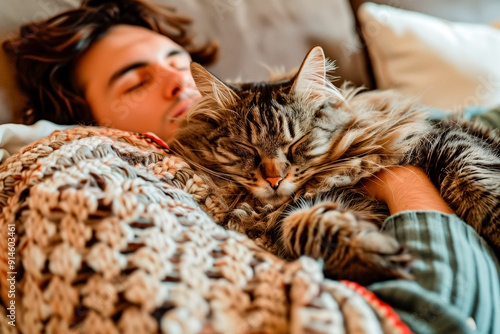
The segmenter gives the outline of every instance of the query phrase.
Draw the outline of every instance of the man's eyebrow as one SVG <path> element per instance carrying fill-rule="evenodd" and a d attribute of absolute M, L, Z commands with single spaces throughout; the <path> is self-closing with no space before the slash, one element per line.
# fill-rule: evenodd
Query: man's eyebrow
<path fill-rule="evenodd" d="M 147 66 L 147 62 L 136 62 L 138 63 L 129 64 L 115 72 L 111 77 L 108 82 L 107 88 L 109 89 L 111 86 L 115 81 L 126 73 L 134 69 L 142 67 Z"/>
<path fill-rule="evenodd" d="M 111 87 L 111 86 L 115 81 L 126 73 L 137 68 L 140 68 L 148 65 L 148 63 L 146 62 L 136 62 L 138 63 L 129 64 L 115 72 L 111 77 L 108 82 L 107 88 Z M 169 51 L 165 57 L 166 58 L 179 54 L 189 54 L 186 50 L 182 49 L 174 49 Z"/>
<path fill-rule="evenodd" d="M 168 57 L 179 54 L 184 54 L 189 55 L 189 53 L 184 49 L 174 49 L 172 50 L 165 56 Z"/>

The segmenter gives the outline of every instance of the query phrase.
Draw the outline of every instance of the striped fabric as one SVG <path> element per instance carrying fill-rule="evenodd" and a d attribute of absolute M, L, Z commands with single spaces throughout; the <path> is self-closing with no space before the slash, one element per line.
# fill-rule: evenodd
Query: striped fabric
<path fill-rule="evenodd" d="M 381 299 L 393 307 L 412 330 L 419 333 L 500 333 L 500 265 L 492 250 L 478 234 L 456 216 L 430 211 L 409 211 L 398 214 L 387 219 L 383 227 L 386 232 L 394 236 L 416 256 L 413 266 L 414 281 L 391 281 L 373 284 L 368 288 Z"/>
<path fill-rule="evenodd" d="M 476 119 L 484 124 L 489 127 L 495 129 L 500 128 L 500 106 L 497 107 L 489 110 L 477 116 Z"/>

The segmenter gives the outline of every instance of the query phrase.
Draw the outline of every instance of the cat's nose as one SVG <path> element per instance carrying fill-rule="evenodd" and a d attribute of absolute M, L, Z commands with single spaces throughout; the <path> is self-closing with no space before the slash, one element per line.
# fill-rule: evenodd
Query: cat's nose
<path fill-rule="evenodd" d="M 270 177 L 265 179 L 271 186 L 275 191 L 279 186 L 279 185 L 284 178 L 285 177 Z"/>

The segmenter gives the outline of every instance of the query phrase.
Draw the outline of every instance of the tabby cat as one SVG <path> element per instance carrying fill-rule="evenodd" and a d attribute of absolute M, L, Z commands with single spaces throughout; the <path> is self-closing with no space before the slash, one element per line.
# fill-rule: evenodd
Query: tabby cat
<path fill-rule="evenodd" d="M 498 250 L 500 246 L 500 140 L 493 135 L 482 131 L 476 126 L 449 121 L 432 124 L 414 104 L 395 99 L 390 92 L 358 94 L 359 90 L 345 87 L 340 91 L 332 85 L 327 74 L 332 67 L 319 46 L 309 52 L 296 75 L 286 80 L 260 83 L 224 83 L 197 64 L 191 64 L 192 75 L 203 97 L 191 111 L 175 137 L 169 144 L 172 150 L 186 159 L 192 167 L 205 176 L 212 187 L 213 194 L 227 204 L 227 213 L 218 221 L 225 226 L 245 233 L 262 245 L 282 257 L 291 259 L 306 255 L 324 259 L 326 274 L 331 277 L 351 279 L 363 283 L 392 278 L 409 278 L 408 268 L 412 257 L 391 237 L 382 234 L 377 227 L 388 214 L 387 208 L 367 195 L 360 181 L 389 166 L 409 164 L 422 167 L 456 214 L 470 224 Z"/>

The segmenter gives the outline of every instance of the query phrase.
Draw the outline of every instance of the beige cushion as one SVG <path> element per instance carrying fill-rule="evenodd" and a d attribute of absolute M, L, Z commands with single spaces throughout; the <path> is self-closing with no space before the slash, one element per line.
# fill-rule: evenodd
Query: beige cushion
<path fill-rule="evenodd" d="M 353 8 L 356 12 L 362 3 L 369 2 L 386 5 L 430 15 L 452 21 L 463 22 L 489 24 L 499 19 L 500 13 L 500 1 L 496 0 L 410 0 L 350 0 Z"/>
<path fill-rule="evenodd" d="M 245 0 L 225 1 L 217 0 L 169 0 L 180 12 L 196 19 L 194 29 L 202 36 L 210 36 L 221 41 L 221 59 L 211 70 L 223 79 L 264 80 L 270 75 L 267 67 L 282 67 L 286 72 L 299 66 L 307 53 L 313 46 L 321 45 L 327 56 L 336 61 L 338 68 L 336 75 L 361 85 L 367 82 L 364 58 L 356 32 L 354 18 L 348 1 L 342 0 Z"/>
<path fill-rule="evenodd" d="M 471 105 L 478 105 L 492 107 L 500 104 L 500 31 L 487 25 L 453 22 L 418 13 L 371 3 L 365 3 L 359 8 L 358 17 L 371 61 L 377 87 L 381 89 L 395 88 L 405 95 L 421 98 L 421 102 L 432 107 L 456 111 Z"/>

